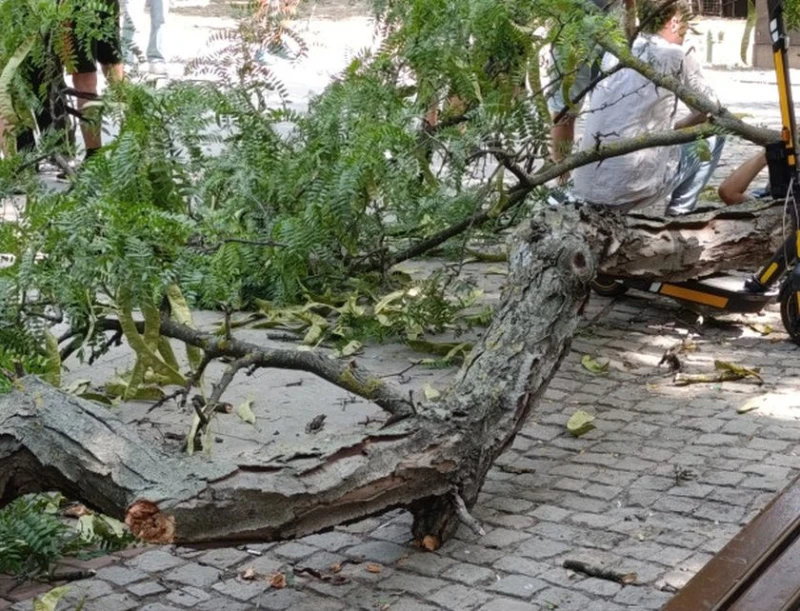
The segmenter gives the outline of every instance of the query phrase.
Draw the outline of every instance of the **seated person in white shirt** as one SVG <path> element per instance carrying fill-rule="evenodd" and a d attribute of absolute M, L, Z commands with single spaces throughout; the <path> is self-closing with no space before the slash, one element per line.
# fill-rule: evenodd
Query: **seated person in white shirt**
<path fill-rule="evenodd" d="M 708 141 L 711 157 L 704 161 L 696 143 L 645 149 L 578 168 L 574 174 L 574 195 L 585 202 L 616 207 L 622 210 L 641 209 L 666 203 L 666 214 L 676 215 L 690 212 L 696 207 L 697 199 L 718 164 L 725 138 L 713 135 Z M 679 102 L 673 92 L 658 87 L 636 71 L 626 68 L 615 73 L 598 84 L 592 93 L 581 148 L 589 149 L 618 140 L 640 137 L 653 132 L 690 127 L 705 122 L 708 116 L 693 110 L 685 119 L 675 120 Z M 639 4 L 643 32 L 634 43 L 631 52 L 663 74 L 674 76 L 684 84 L 713 99 L 716 95 L 706 82 L 694 51 L 685 52 L 682 46 L 691 16 L 690 0 L 642 0 Z M 607 53 L 603 60 L 603 69 L 608 70 L 617 63 L 617 58 Z M 656 213 L 664 212 L 663 208 L 655 208 Z"/>

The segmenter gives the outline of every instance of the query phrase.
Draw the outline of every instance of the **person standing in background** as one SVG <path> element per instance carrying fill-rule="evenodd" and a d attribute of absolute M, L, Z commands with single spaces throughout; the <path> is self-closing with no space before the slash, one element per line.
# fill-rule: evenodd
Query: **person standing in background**
<path fill-rule="evenodd" d="M 146 0 L 144 5 L 149 6 L 150 26 L 149 39 L 146 54 L 149 72 L 157 76 L 165 76 L 167 72 L 164 51 L 164 35 L 166 22 L 169 10 L 169 0 Z M 133 3 L 142 0 L 121 0 L 123 16 L 122 34 L 125 63 L 133 64 L 144 59 L 141 51 L 135 43 L 134 39 L 136 28 L 132 15 Z"/>

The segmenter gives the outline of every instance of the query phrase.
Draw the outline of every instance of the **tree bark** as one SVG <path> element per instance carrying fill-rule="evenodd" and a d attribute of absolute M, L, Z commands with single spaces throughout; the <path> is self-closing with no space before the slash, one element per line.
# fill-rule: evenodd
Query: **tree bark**
<path fill-rule="evenodd" d="M 757 271 L 757 266 L 769 259 L 785 240 L 785 231 L 791 231 L 791 220 L 785 215 L 784 204 L 766 201 L 746 203 L 719 209 L 712 212 L 665 218 L 628 214 L 623 220 L 623 226 L 617 229 L 603 254 L 599 269 L 600 273 L 613 276 L 655 279 L 675 282 L 708 276 L 715 273 L 738 269 Z"/>
<path fill-rule="evenodd" d="M 512 238 L 508 284 L 493 321 L 439 402 L 415 405 L 413 414 L 404 411 L 399 392 L 386 388 L 370 397 L 389 411 L 403 412 L 396 422 L 381 429 L 357 432 L 331 440 L 299 441 L 279 455 L 266 453 L 248 464 L 173 454 L 148 442 L 106 408 L 66 394 L 34 378 L 23 378 L 12 393 L 0 398 L 0 505 L 26 492 L 56 489 L 105 513 L 125 520 L 136 534 L 151 542 L 217 545 L 298 537 L 398 507 L 408 507 L 414 515 L 413 535 L 429 547 L 446 539 L 462 521 L 479 530 L 465 511 L 474 504 L 488 471 L 537 405 L 568 349 L 599 260 L 604 272 L 668 273 L 679 279 L 694 265 L 709 270 L 749 262 L 770 244 L 782 209 L 751 204 L 681 219 L 656 221 L 585 206 L 542 207 L 531 221 L 524 222 Z M 237 359 L 260 351 L 258 346 L 206 337 L 174 323 L 162 327 L 162 333 Z M 293 367 L 314 371 L 313 362 L 288 358 Z M 376 378 L 359 365 L 360 381 Z M 709 244 L 714 257 L 706 258 L 699 241 Z M 335 377 L 326 369 L 317 373 L 329 379 Z"/>

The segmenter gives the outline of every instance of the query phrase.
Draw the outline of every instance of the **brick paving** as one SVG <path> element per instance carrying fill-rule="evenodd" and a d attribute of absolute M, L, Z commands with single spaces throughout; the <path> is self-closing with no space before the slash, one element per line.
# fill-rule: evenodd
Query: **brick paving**
<path fill-rule="evenodd" d="M 399 511 L 296 541 L 212 550 L 167 547 L 136 550 L 92 561 L 97 576 L 70 584 L 67 610 L 85 599 L 84 611 L 246 610 L 338 611 L 343 609 L 485 611 L 549 610 L 611 611 L 658 609 L 779 491 L 800 467 L 800 364 L 800 348 L 786 341 L 775 311 L 741 320 L 775 328 L 765 337 L 741 322 L 696 322 L 696 316 L 667 300 L 632 294 L 614 301 L 593 296 L 586 320 L 537 411 L 489 475 L 474 512 L 488 533 L 480 538 L 463 528 L 436 553 L 420 551 L 410 542 L 410 516 Z M 675 387 L 665 369 L 656 367 L 665 349 L 690 336 L 697 350 L 679 355 L 687 371 L 709 371 L 715 358 L 763 368 L 764 386 L 747 381 Z M 638 575 L 635 585 L 626 586 L 564 570 L 567 558 Z M 30 597 L 51 586 L 8 591 L 10 582 L 0 580 L 0 609 L 31 610 Z M 578 439 L 565 432 L 566 419 L 579 408 L 596 415 L 596 429 Z M 591 374 L 579 365 L 584 353 L 611 362 L 608 375 Z M 737 408 L 758 397 L 765 398 L 761 408 L 739 415 Z M 277 571 L 286 575 L 286 588 L 272 588 L 269 580 Z M 257 579 L 243 580 L 245 570 L 252 569 Z"/>

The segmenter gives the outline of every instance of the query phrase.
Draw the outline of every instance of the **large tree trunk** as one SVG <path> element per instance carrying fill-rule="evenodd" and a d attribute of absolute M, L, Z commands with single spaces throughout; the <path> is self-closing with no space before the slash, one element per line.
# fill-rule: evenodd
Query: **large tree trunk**
<path fill-rule="evenodd" d="M 764 201 L 747 203 L 720 209 L 710 212 L 669 218 L 649 217 L 631 213 L 624 218 L 624 227 L 614 231 L 613 236 L 601 258 L 599 272 L 607 275 L 644 278 L 655 278 L 674 282 L 701 277 L 728 270 L 741 269 L 756 271 L 753 266 L 767 261 L 785 240 L 784 233 L 793 229 L 782 203 Z"/>
<path fill-rule="evenodd" d="M 415 414 L 395 413 L 396 423 L 379 430 L 360 432 L 329 442 L 297 447 L 293 455 L 264 455 L 257 463 L 237 464 L 202 457 L 174 455 L 152 445 L 103 407 L 67 395 L 32 377 L 21 380 L 16 390 L 0 399 L 0 504 L 28 491 L 58 489 L 108 514 L 125 519 L 137 535 L 151 541 L 222 545 L 238 541 L 261 541 L 300 536 L 400 506 L 409 507 L 415 516 L 414 533 L 418 540 L 430 535 L 440 542 L 454 530 L 459 519 L 469 521 L 465 508 L 474 504 L 486 474 L 498 455 L 506 448 L 536 405 L 569 348 L 598 258 L 607 257 L 604 269 L 611 272 L 687 274 L 692 265 L 720 269 L 734 261 L 749 262 L 771 243 L 774 218 L 766 229 L 746 206 L 728 210 L 709 219 L 669 221 L 656 232 L 651 222 L 598 209 L 568 207 L 542 210 L 516 232 L 512 244 L 508 285 L 492 324 L 469 357 L 452 386 L 439 402 L 417 405 Z M 161 331 L 210 348 L 213 339 L 173 326 Z M 715 255 L 725 261 L 710 261 L 694 241 L 712 239 Z M 361 386 L 372 389 L 374 379 L 358 365 Z"/>

